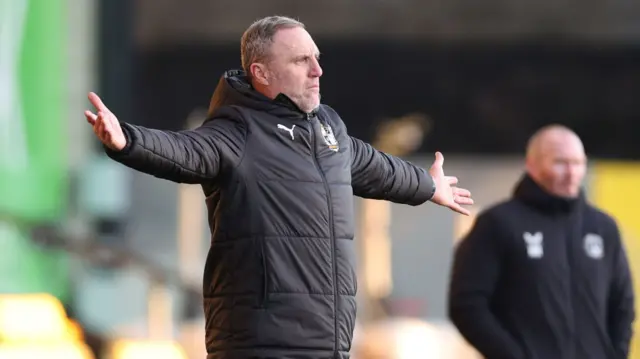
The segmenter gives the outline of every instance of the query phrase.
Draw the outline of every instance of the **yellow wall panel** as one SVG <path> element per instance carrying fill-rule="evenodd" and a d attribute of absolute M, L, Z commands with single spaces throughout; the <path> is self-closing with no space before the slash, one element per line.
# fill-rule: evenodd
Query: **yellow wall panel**
<path fill-rule="evenodd" d="M 628 254 L 632 272 L 636 294 L 636 302 L 635 306 L 637 313 L 640 306 L 640 174 L 640 162 L 610 162 L 604 161 L 596 164 L 593 168 L 590 190 L 590 196 L 595 204 L 615 218 L 619 225 Z M 636 320 L 634 327 L 636 333 L 632 342 L 630 359 L 640 359 L 640 320 Z"/>

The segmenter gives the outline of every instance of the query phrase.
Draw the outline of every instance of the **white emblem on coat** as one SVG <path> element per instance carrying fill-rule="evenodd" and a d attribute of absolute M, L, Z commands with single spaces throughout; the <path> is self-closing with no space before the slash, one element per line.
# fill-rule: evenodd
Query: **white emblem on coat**
<path fill-rule="evenodd" d="M 584 237 L 584 248 L 587 255 L 592 258 L 597 259 L 601 259 L 604 255 L 604 249 L 603 240 L 601 236 L 597 234 L 589 233 Z"/>
<path fill-rule="evenodd" d="M 527 251 L 527 255 L 531 258 L 541 258 L 543 255 L 543 236 L 542 232 L 529 233 L 524 231 L 523 238 L 526 244 Z"/>
<path fill-rule="evenodd" d="M 327 124 L 328 125 L 325 125 L 321 123 L 321 130 L 324 140 L 327 145 L 332 151 L 336 152 L 339 150 L 339 146 L 331 127 Z"/>
<path fill-rule="evenodd" d="M 296 126 L 297 125 L 294 125 L 290 128 L 288 128 L 285 126 L 281 124 L 278 124 L 277 127 L 279 129 L 285 130 L 285 131 L 289 132 L 292 140 L 294 140 L 294 136 L 293 131 Z"/>

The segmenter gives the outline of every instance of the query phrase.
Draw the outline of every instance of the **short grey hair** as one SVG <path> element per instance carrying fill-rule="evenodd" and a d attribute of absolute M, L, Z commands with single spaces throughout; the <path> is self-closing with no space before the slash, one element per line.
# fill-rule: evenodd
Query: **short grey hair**
<path fill-rule="evenodd" d="M 284 16 L 270 16 L 258 20 L 251 24 L 243 34 L 241 40 L 241 60 L 242 66 L 248 77 L 251 76 L 250 67 L 252 63 L 264 61 L 269 58 L 271 46 L 275 35 L 278 31 L 282 29 L 299 27 L 305 29 L 305 25 L 300 21 Z"/>

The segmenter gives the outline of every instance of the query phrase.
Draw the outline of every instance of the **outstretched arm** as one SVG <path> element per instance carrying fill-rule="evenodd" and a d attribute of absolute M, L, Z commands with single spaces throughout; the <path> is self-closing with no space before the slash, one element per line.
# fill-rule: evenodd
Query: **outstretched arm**
<path fill-rule="evenodd" d="M 352 163 L 352 184 L 355 195 L 364 198 L 388 200 L 397 203 L 413 205 L 418 205 L 430 200 L 435 192 L 435 184 L 427 171 L 401 159 L 377 150 L 372 146 L 358 139 L 351 137 Z"/>
<path fill-rule="evenodd" d="M 115 115 L 105 106 L 96 94 L 90 93 L 89 98 L 97 110 L 97 115 L 89 111 L 84 112 L 88 122 L 93 126 L 94 132 L 103 144 L 109 157 L 129 167 L 156 177 L 182 183 L 201 183 L 215 179 L 225 166 L 232 166 L 240 160 L 244 149 L 245 131 L 243 124 L 224 118 L 220 118 L 208 121 L 197 129 L 177 132 L 156 130 L 119 122 Z"/>
<path fill-rule="evenodd" d="M 473 203 L 470 192 L 464 189 L 453 187 L 457 182 L 457 178 L 445 176 L 442 167 L 444 159 L 440 153 L 436 153 L 436 160 L 428 172 L 423 169 L 401 159 L 377 150 L 373 146 L 350 136 L 351 141 L 352 163 L 352 184 L 355 195 L 364 198 L 388 200 L 397 203 L 413 205 L 418 205 L 430 200 L 435 203 L 448 207 L 457 212 L 468 215 L 468 210 L 461 207 L 461 205 Z"/>

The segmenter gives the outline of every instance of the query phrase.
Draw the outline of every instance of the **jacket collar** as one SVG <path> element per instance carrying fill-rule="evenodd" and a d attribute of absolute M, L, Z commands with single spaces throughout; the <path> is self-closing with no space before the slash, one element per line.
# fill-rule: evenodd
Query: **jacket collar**
<path fill-rule="evenodd" d="M 573 212 L 584 203 L 585 199 L 583 190 L 581 190 L 579 195 L 575 198 L 562 197 L 551 194 L 545 190 L 532 179 L 530 175 L 525 173 L 515 187 L 513 194 L 514 198 L 528 205 L 536 208 L 541 211 L 553 214 L 569 213 Z"/>
<path fill-rule="evenodd" d="M 234 105 L 238 105 L 244 107 L 266 112 L 281 118 L 300 119 L 309 119 L 317 115 L 319 107 L 308 113 L 303 112 L 287 95 L 279 94 L 275 99 L 271 99 L 255 90 L 252 86 L 244 71 L 240 70 L 229 70 L 222 75 L 211 99 L 208 114 L 208 118 L 213 118 L 217 110 L 223 106 Z"/>

